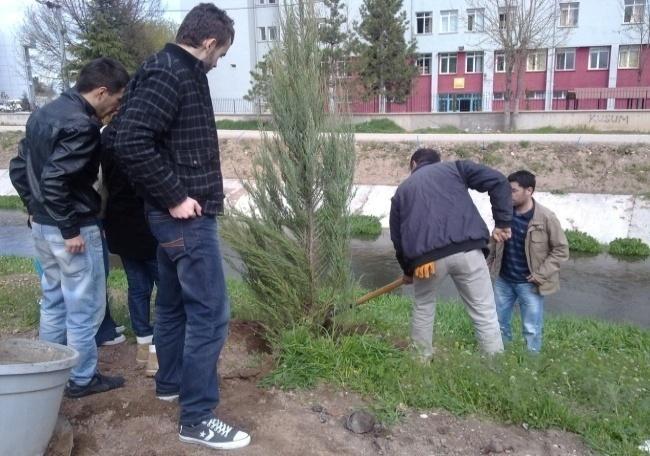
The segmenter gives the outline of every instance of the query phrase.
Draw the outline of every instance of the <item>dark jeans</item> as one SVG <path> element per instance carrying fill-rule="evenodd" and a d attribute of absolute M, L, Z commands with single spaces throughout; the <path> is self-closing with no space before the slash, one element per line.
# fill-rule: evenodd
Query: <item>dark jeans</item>
<path fill-rule="evenodd" d="M 115 339 L 118 335 L 116 329 L 117 325 L 113 319 L 110 312 L 108 286 L 106 289 L 106 300 L 105 315 L 95 337 L 96 346 L 101 346 L 104 342 Z M 102 238 L 103 256 L 106 278 L 108 278 L 109 272 L 109 252 L 105 237 L 102 229 Z"/>
<path fill-rule="evenodd" d="M 166 212 L 148 209 L 147 216 L 151 231 L 159 242 L 158 255 L 159 288 L 156 301 L 154 339 L 160 368 L 156 375 L 156 389 L 159 394 L 179 393 L 181 425 L 194 425 L 213 416 L 213 410 L 219 402 L 219 393 L 217 375 L 217 362 L 228 332 L 229 306 L 221 255 L 217 235 L 217 223 L 214 217 L 200 217 L 186 220 L 174 219 Z"/>
<path fill-rule="evenodd" d="M 120 256 L 124 268 L 128 284 L 128 305 L 132 327 L 134 332 L 137 337 L 145 337 L 153 335 L 153 327 L 150 323 L 150 303 L 154 285 L 158 283 L 158 269 L 156 259 L 145 260 L 141 260 Z"/>

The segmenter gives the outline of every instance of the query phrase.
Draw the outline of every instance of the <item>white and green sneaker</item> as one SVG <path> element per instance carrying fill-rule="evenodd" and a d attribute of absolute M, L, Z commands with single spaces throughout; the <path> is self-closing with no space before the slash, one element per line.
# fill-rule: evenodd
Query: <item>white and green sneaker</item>
<path fill-rule="evenodd" d="M 225 450 L 242 448 L 250 444 L 251 438 L 249 434 L 232 426 L 229 425 L 217 418 L 213 418 L 192 426 L 180 425 L 179 432 L 179 440 L 186 443 L 190 443 L 202 445 L 215 449 L 220 449 Z"/>

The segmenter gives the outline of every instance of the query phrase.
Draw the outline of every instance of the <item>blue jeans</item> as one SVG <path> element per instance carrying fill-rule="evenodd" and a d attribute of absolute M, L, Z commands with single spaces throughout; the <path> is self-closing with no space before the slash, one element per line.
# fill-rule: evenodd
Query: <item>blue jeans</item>
<path fill-rule="evenodd" d="M 55 226 L 32 223 L 32 235 L 34 239 L 37 257 L 43 272 L 41 282 L 43 294 L 41 300 L 39 337 L 43 340 L 68 345 L 79 352 L 79 363 L 72 369 L 70 380 L 79 385 L 89 384 L 97 369 L 97 349 L 94 338 L 104 316 L 106 301 L 106 285 L 101 234 L 98 226 L 81 227 L 81 235 L 85 242 L 84 252 L 76 254 L 68 253 L 59 229 Z"/>
<path fill-rule="evenodd" d="M 219 395 L 217 375 L 217 362 L 228 332 L 229 306 L 215 218 L 203 216 L 185 220 L 171 218 L 170 213 L 148 209 L 147 217 L 152 233 L 159 243 L 158 256 L 159 287 L 156 300 L 154 338 L 159 364 L 159 369 L 156 375 L 156 389 L 159 394 L 179 393 L 180 415 L 180 425 L 194 425 L 213 416 L 213 410 L 219 402 Z"/>
<path fill-rule="evenodd" d="M 120 256 L 124 268 L 128 284 L 128 304 L 131 322 L 134 333 L 139 337 L 145 337 L 153 335 L 153 327 L 150 323 L 150 303 L 153 290 L 154 284 L 158 283 L 158 269 L 156 259 L 144 260 L 136 259 Z"/>
<path fill-rule="evenodd" d="M 511 282 L 499 277 L 495 282 L 494 287 L 497 312 L 502 336 L 504 343 L 512 341 L 511 320 L 515 301 L 519 302 L 522 324 L 522 333 L 526 341 L 528 350 L 534 352 L 540 352 L 542 344 L 544 297 L 537 292 L 537 287 L 531 283 L 519 283 Z"/>

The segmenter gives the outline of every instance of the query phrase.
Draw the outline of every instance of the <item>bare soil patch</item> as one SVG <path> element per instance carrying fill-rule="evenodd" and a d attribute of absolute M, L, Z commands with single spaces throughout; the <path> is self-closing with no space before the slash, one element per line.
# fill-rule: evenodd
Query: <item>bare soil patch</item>
<path fill-rule="evenodd" d="M 357 158 L 355 174 L 355 184 L 397 185 L 408 176 L 408 159 L 416 148 L 426 146 L 438 148 L 446 160 L 459 159 L 471 159 L 494 167 L 507 174 L 520 169 L 527 169 L 538 175 L 538 190 L 544 191 L 597 193 L 638 194 L 650 192 L 650 144 L 624 144 L 620 145 L 592 144 L 530 143 L 523 141 L 516 143 L 491 142 L 487 136 L 485 143 L 418 143 L 408 142 L 398 143 L 360 142 L 356 144 Z M 260 144 L 260 140 L 238 139 L 220 139 L 222 170 L 225 178 L 250 178 L 253 156 Z M 2 132 L 0 136 L 0 169 L 8 168 L 10 159 L 16 155 L 18 141 L 22 138 L 23 132 Z"/>
<path fill-rule="evenodd" d="M 526 455 L 590 455 L 578 436 L 560 431 L 529 431 L 521 427 L 498 424 L 472 417 L 459 418 L 442 411 L 404 411 L 405 417 L 397 424 L 388 428 L 377 425 L 373 432 L 361 435 L 353 434 L 343 426 L 351 411 L 369 408 L 369 404 L 354 394 L 324 386 L 308 391 L 283 391 L 258 387 L 258 382 L 273 366 L 266 346 L 256 333 L 258 328 L 250 323 L 232 322 L 229 338 L 220 362 L 221 390 L 222 401 L 217 412 L 224 419 L 239 425 L 253 433 L 250 447 L 235 452 L 240 456 L 369 455 L 470 455 L 493 454 Z M 61 412 L 73 427 L 74 447 L 72 454 L 78 456 L 103 455 L 164 456 L 221 454 L 215 451 L 180 443 L 177 437 L 178 405 L 157 400 L 154 395 L 154 384 L 135 363 L 135 345 L 130 342 L 112 347 L 105 347 L 100 350 L 100 367 L 105 373 L 125 375 L 127 383 L 123 389 L 75 400 L 64 399 Z"/>
<path fill-rule="evenodd" d="M 434 147 L 441 151 L 444 160 L 469 159 L 497 168 L 505 174 L 521 169 L 527 169 L 538 175 L 538 191 L 630 194 L 647 193 L 650 189 L 650 145 L 642 144 L 618 145 L 539 143 L 505 143 L 491 142 L 487 139 L 485 143 L 390 143 L 358 142 L 356 146 L 357 156 L 355 184 L 397 185 L 408 176 L 408 159 L 417 147 Z M 231 178 L 250 177 L 251 159 L 259 144 L 258 140 L 221 140 L 221 154 L 224 177 Z"/>

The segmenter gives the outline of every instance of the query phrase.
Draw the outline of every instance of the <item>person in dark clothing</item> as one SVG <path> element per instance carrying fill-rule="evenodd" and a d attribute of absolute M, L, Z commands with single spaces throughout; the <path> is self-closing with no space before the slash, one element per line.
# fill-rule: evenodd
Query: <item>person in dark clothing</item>
<path fill-rule="evenodd" d="M 73 368 L 65 392 L 68 397 L 79 397 L 106 391 L 123 386 L 124 378 L 101 375 L 97 368 L 97 349 L 94 338 L 105 314 L 106 300 L 106 282 L 101 233 L 98 219 L 102 199 L 92 186 L 97 179 L 100 156 L 100 119 L 117 110 L 129 76 L 123 66 L 113 59 L 101 58 L 92 61 L 82 68 L 75 87 L 65 92 L 57 99 L 31 114 L 27 122 L 25 138 L 19 144 L 18 156 L 10 161 L 10 178 L 32 218 L 32 231 L 38 259 L 43 271 L 39 337 L 44 340 L 59 343 L 66 343 L 80 352 L 79 363 Z"/>
<path fill-rule="evenodd" d="M 411 338 L 420 360 L 427 363 L 433 355 L 432 339 L 436 302 L 436 288 L 447 275 L 451 276 L 473 322 L 477 338 L 482 349 L 489 354 L 503 351 L 503 347 L 489 272 L 485 260 L 490 235 L 469 194 L 468 189 L 489 193 L 496 227 L 492 236 L 500 242 L 510 238 L 510 226 L 512 215 L 510 189 L 506 177 L 494 169 L 466 160 L 440 163 L 440 153 L 431 149 L 417 149 L 410 159 L 411 176 L 399 185 L 392 199 L 390 215 L 390 231 L 397 258 L 404 272 L 404 282 L 414 284 L 415 299 L 411 325 Z"/>
<path fill-rule="evenodd" d="M 158 276 L 156 256 L 157 242 L 151 233 L 145 218 L 144 202 L 136 193 L 134 188 L 129 182 L 127 177 L 116 164 L 112 145 L 116 131 L 113 124 L 108 124 L 102 132 L 102 151 L 101 162 L 104 190 L 106 194 L 106 205 L 104 219 L 104 226 L 109 252 L 119 255 L 127 278 L 128 286 L 128 306 L 132 328 L 136 336 L 137 345 L 136 362 L 144 365 L 149 361 L 153 335 L 153 327 L 150 321 L 150 303 L 154 286 L 158 281 Z M 156 355 L 152 353 L 147 372 L 148 375 L 154 375 L 157 369 Z"/>
<path fill-rule="evenodd" d="M 233 22 L 224 11 L 209 3 L 202 3 L 191 9 L 179 27 L 175 44 L 167 44 L 162 50 L 145 61 L 129 85 L 122 110 L 116 120 L 115 154 L 118 162 L 145 201 L 146 216 L 151 230 L 159 245 L 157 255 L 160 280 L 156 303 L 154 339 L 159 365 L 156 377 L 156 396 L 163 400 L 179 399 L 180 407 L 179 439 L 184 442 L 198 444 L 217 449 L 241 448 L 249 444 L 251 436 L 216 417 L 213 410 L 219 401 L 216 366 L 228 332 L 229 306 L 221 254 L 218 240 L 216 215 L 222 212 L 224 199 L 217 132 L 206 73 L 216 66 L 219 59 L 225 55 L 234 40 Z"/>

